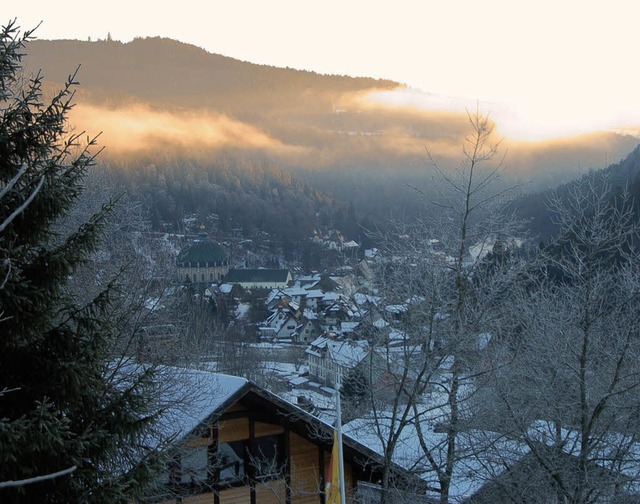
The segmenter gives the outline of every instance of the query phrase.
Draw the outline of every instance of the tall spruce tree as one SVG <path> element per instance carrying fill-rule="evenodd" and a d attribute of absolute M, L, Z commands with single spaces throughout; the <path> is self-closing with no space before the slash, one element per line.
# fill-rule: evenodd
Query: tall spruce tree
<path fill-rule="evenodd" d="M 113 367 L 112 345 L 124 323 L 121 313 L 114 313 L 114 298 L 120 294 L 113 283 L 92 299 L 78 299 L 67 285 L 70 278 L 96 249 L 109 209 L 104 209 L 71 234 L 58 233 L 60 219 L 67 215 L 81 193 L 83 176 L 94 163 L 94 142 L 69 131 L 67 120 L 76 84 L 73 76 L 51 100 L 44 100 L 42 76 L 24 77 L 22 62 L 31 32 L 21 32 L 13 20 L 0 31 L 0 502 L 119 502 L 132 499 L 151 475 L 153 452 L 144 446 L 157 413 L 147 395 L 153 384 L 152 370 L 126 375 Z"/>

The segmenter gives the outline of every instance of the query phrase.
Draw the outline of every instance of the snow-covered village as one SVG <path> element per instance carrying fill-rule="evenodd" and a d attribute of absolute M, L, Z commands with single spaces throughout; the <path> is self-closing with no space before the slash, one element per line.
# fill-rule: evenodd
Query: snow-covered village
<path fill-rule="evenodd" d="M 143 1 L 89 8 L 36 0 L 13 5 L 32 27 L 11 18 L 0 29 L 0 503 L 251 504 L 640 504 L 640 109 L 632 110 L 640 81 L 622 70 L 637 67 L 637 13 L 610 7 L 599 9 L 588 38 L 565 33 L 583 26 L 591 6 L 533 5 L 505 38 L 505 25 L 491 25 L 516 51 L 495 66 L 487 54 L 500 46 L 484 28 L 509 9 L 488 0 L 478 6 L 410 1 L 383 8 L 330 1 L 316 5 L 279 0 L 176 5 L 169 9 Z M 257 54 L 297 49 L 311 62 L 317 43 L 330 60 L 321 73 L 289 55 L 278 61 Z M 425 68 L 429 91 L 384 76 L 382 69 Z M 523 74 L 536 99 L 526 107 L 500 84 Z M 495 73 L 498 94 L 484 100 L 468 98 Z M 228 56 L 213 51 L 240 43 L 236 36 L 252 41 L 247 52 Z M 447 56 L 447 68 L 438 70 L 438 54 L 450 51 L 460 37 L 465 52 Z M 608 56 L 627 54 L 622 65 L 598 60 L 609 42 Z M 572 87 L 566 83 L 585 61 L 589 71 Z M 451 93 L 437 91 L 437 78 L 450 75 Z M 624 81 L 633 92 L 620 109 L 609 101 L 625 95 Z M 352 37 L 369 28 L 371 16 L 379 20 L 374 36 Z M 118 32 L 131 19 L 137 29 L 124 41 Z M 557 62 L 536 81 L 533 66 Z M 563 28 L 552 49 L 537 53 L 558 29 Z M 163 20 L 169 23 L 156 34 L 141 29 Z M 191 39 L 194 32 L 217 38 L 215 43 Z M 593 68 L 606 69 L 595 90 Z M 630 23 L 603 37 L 603 27 Z M 584 45 L 583 59 L 570 59 Z M 47 19 L 62 31 L 47 31 Z"/>
<path fill-rule="evenodd" d="M 494 341 L 495 320 L 469 325 L 463 342 L 453 342 L 455 306 L 441 297 L 456 274 L 475 275 L 480 283 L 496 264 L 498 250 L 522 246 L 521 240 L 490 240 L 472 246 L 458 262 L 438 239 L 421 237 L 417 244 L 405 233 L 388 238 L 393 244 L 364 250 L 337 231 L 316 232 L 308 239 L 325 254 L 341 258 L 331 270 L 305 273 L 296 268 L 232 268 L 256 260 L 263 246 L 241 240 L 241 246 L 214 241 L 193 218 L 184 223 L 195 230 L 176 255 L 175 272 L 180 287 L 171 286 L 169 298 L 188 293 L 192 308 L 203 311 L 209 330 L 202 331 L 198 345 L 186 346 L 175 326 L 142 326 L 135 356 L 141 362 L 171 363 L 166 372 L 184 374 L 191 386 L 194 373 L 213 387 L 232 388 L 230 395 L 250 409 L 256 407 L 247 391 L 269 398 L 276 411 L 264 412 L 265 429 L 271 414 L 279 416 L 277 432 L 283 433 L 282 416 L 309 423 L 304 434 L 312 444 L 320 444 L 321 466 L 313 465 L 321 480 L 300 480 L 303 463 L 274 453 L 287 449 L 282 439 L 275 440 L 270 462 L 284 482 L 222 490 L 248 468 L 221 469 L 218 492 L 222 501 L 255 491 L 262 501 L 270 502 L 263 492 L 298 503 L 323 488 L 329 468 L 332 428 L 336 425 L 337 401 L 341 401 L 341 429 L 345 447 L 349 501 L 358 502 L 384 502 L 442 502 L 444 492 L 449 503 L 507 502 L 514 491 L 545 493 L 544 499 L 555 499 L 552 490 L 539 487 L 545 477 L 535 466 L 537 457 L 545 456 L 562 465 L 556 470 L 570 473 L 583 448 L 580 430 L 558 424 L 556 416 L 544 419 L 526 416 L 530 423 L 513 426 L 509 408 L 521 407 L 522 384 L 509 383 L 506 391 L 498 381 L 505 365 L 515 358 L 502 341 Z M 631 433 L 611 432 L 590 445 L 601 462 L 589 470 L 607 499 L 615 494 L 632 495 L 634 490 L 607 471 L 605 460 L 622 447 L 631 454 L 640 450 Z M 183 490 L 195 481 L 199 493 L 212 491 L 204 482 L 210 462 L 207 445 L 181 445 L 181 465 L 172 468 L 179 475 Z M 227 414 L 226 391 L 203 411 L 202 422 L 213 413 L 221 430 Z M 162 310 L 168 299 L 148 298 L 146 305 L 151 313 Z M 640 467 L 631 461 L 620 468 L 629 482 Z M 242 454 L 225 444 L 217 447 L 238 462 Z M 508 290 L 510 281 L 503 279 L 491 288 Z M 452 310 L 434 310 L 436 299 Z M 515 303 L 514 291 L 500 293 Z M 442 289 L 437 298 L 425 286 Z M 230 257 L 226 247 L 239 251 L 237 257 Z M 218 444 L 227 437 L 218 430 Z M 474 308 L 481 311 L 491 308 L 482 304 Z M 545 349 L 532 347 L 535 356 Z"/>

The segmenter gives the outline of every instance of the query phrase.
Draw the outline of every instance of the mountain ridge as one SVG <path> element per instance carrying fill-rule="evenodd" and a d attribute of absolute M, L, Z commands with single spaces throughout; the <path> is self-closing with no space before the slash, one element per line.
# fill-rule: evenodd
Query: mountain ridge
<path fill-rule="evenodd" d="M 406 90 L 405 84 L 390 80 L 325 74 L 252 63 L 209 52 L 197 46 L 162 37 L 146 37 L 124 43 L 119 41 L 33 40 L 27 43 L 25 65 L 27 72 L 43 70 L 46 84 L 59 86 L 79 64 L 77 103 L 94 107 L 85 114 L 86 121 L 77 125 L 79 130 L 104 132 L 102 139 L 109 147 L 106 157 L 123 150 L 126 156 L 132 154 L 131 144 L 143 146 L 145 155 L 155 152 L 163 156 L 175 145 L 192 144 L 180 151 L 180 156 L 203 151 L 199 142 L 204 141 L 205 156 L 214 157 L 228 142 L 210 141 L 201 134 L 212 128 L 224 131 L 225 138 L 235 137 L 233 147 L 238 147 L 243 137 L 260 137 L 257 142 L 249 142 L 248 149 L 260 145 L 264 155 L 286 167 L 321 167 L 325 169 L 384 168 L 398 172 L 414 171 L 426 165 L 425 147 L 446 165 L 455 166 L 469 127 L 465 111 L 420 110 L 390 105 L 371 96 Z M 587 168 L 599 165 L 604 151 L 612 158 L 621 158 L 637 146 L 637 139 L 609 132 L 601 132 L 565 140 L 542 143 L 510 143 L 509 172 L 522 179 L 536 179 L 538 187 L 549 185 L 558 175 L 561 181 L 567 180 L 583 166 Z M 227 120 L 212 117 L 212 113 L 228 116 L 235 121 L 230 127 Z M 133 140 L 123 147 L 117 141 L 124 136 Z M 182 136 L 177 143 L 170 135 L 177 131 Z M 139 109 L 131 113 L 132 105 Z M 166 113 L 174 115 L 167 120 Z"/>
<path fill-rule="evenodd" d="M 98 95 L 115 90 L 152 102 L 170 103 L 181 106 L 194 107 L 210 106 L 230 112 L 229 99 L 237 107 L 245 106 L 246 111 L 265 106 L 264 100 L 285 101 L 273 91 L 280 86 L 290 95 L 305 92 L 340 93 L 361 91 L 367 89 L 391 89 L 403 85 L 397 82 L 379 79 L 320 74 L 314 72 L 252 63 L 210 52 L 193 45 L 162 37 L 135 38 L 127 43 L 109 40 L 96 41 L 60 40 L 35 40 L 28 42 L 26 64 L 28 72 L 43 69 L 46 79 L 61 83 L 80 64 L 79 78 L 81 85 Z M 236 97 L 242 97 L 243 102 L 238 102 Z"/>

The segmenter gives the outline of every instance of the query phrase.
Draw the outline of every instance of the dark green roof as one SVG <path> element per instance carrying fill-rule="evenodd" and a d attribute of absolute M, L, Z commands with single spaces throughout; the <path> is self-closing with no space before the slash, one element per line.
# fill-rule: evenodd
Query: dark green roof
<path fill-rule="evenodd" d="M 219 262 L 229 260 L 225 251 L 218 243 L 207 240 L 199 240 L 201 241 L 196 241 L 181 251 L 177 260 L 178 264 L 183 263 L 199 263 L 201 264 Z"/>
<path fill-rule="evenodd" d="M 230 269 L 226 278 L 226 282 L 231 283 L 245 283 L 278 282 L 288 282 L 289 269 Z"/>

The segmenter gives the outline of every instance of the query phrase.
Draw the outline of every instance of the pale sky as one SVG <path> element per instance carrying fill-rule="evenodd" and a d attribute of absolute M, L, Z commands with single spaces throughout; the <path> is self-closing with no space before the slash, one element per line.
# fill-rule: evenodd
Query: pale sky
<path fill-rule="evenodd" d="M 28 29 L 43 21 L 35 36 L 41 39 L 104 39 L 109 32 L 113 39 L 126 42 L 135 37 L 164 36 L 199 46 L 211 52 L 252 62 L 326 73 L 388 78 L 429 93 L 462 99 L 464 104 L 479 102 L 482 113 L 490 112 L 502 133 L 509 137 L 531 139 L 563 136 L 599 129 L 612 129 L 640 126 L 640 68 L 638 62 L 640 22 L 640 2 L 633 0 L 438 0 L 312 0 L 184 0 L 169 3 L 143 0 L 112 0 L 108 3 L 40 0 L 12 2 L 1 24 L 17 17 L 20 26 Z M 419 105 L 421 93 L 413 91 L 406 98 Z M 457 100 L 443 99 L 439 103 L 451 103 Z"/>

